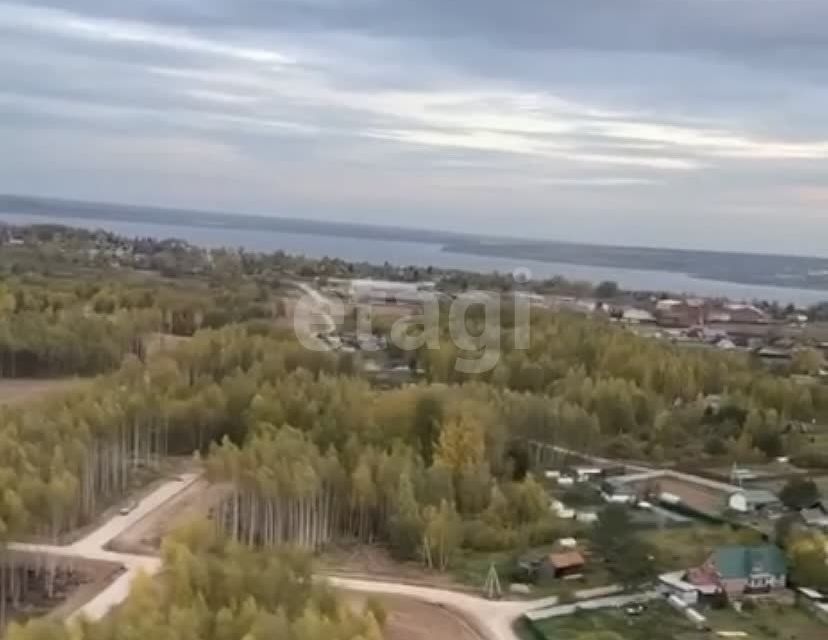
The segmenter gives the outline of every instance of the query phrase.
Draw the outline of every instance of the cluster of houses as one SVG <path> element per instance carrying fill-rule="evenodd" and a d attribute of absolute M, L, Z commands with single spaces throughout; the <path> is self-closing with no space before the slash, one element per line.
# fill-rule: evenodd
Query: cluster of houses
<path fill-rule="evenodd" d="M 355 304 L 384 304 L 421 305 L 427 297 L 436 295 L 436 283 L 431 281 L 407 282 L 372 279 L 359 279 L 331 278 L 326 281 L 326 291 Z"/>
<path fill-rule="evenodd" d="M 573 466 L 564 471 L 546 471 L 546 477 L 565 487 L 585 482 L 600 488 L 601 495 L 607 503 L 624 504 L 662 513 L 674 513 L 707 520 L 733 523 L 760 531 L 767 539 L 775 521 L 788 512 L 776 494 L 766 489 L 741 486 L 746 480 L 755 477 L 751 470 L 734 468 L 730 483 L 668 469 L 639 470 L 629 473 L 617 465 L 594 464 L 590 466 Z M 701 565 L 660 576 L 660 586 L 665 593 L 691 607 L 703 599 L 725 596 L 731 601 L 752 595 L 771 594 L 785 590 L 789 584 L 785 554 L 774 544 L 761 544 L 750 546 L 723 546 L 715 548 Z M 558 577 L 580 576 L 587 557 L 573 545 L 569 548 L 561 548 L 542 560 L 543 574 Z M 800 526 L 828 532 L 828 504 L 820 502 L 799 512 Z M 818 613 L 823 612 L 828 621 L 828 597 L 806 590 L 797 593 Z M 551 508 L 561 516 L 586 522 L 598 517 L 592 512 L 591 518 L 585 518 L 578 510 L 570 508 L 553 498 Z"/>
<path fill-rule="evenodd" d="M 813 345 L 812 341 L 804 338 L 809 319 L 807 314 L 800 310 L 794 310 L 784 318 L 772 317 L 765 309 L 753 304 L 714 299 L 687 297 L 683 298 L 643 299 L 631 297 L 605 302 L 593 299 L 580 299 L 549 295 L 545 307 L 593 315 L 604 315 L 642 336 L 666 340 L 686 348 L 711 348 L 729 351 L 738 350 L 753 352 L 765 363 L 771 365 L 786 365 L 790 363 L 797 348 L 804 344 Z M 816 345 L 828 355 L 828 341 Z"/>

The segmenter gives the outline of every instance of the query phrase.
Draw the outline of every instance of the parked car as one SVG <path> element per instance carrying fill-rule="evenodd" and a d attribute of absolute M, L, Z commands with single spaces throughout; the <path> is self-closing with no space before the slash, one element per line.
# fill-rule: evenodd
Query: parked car
<path fill-rule="evenodd" d="M 131 501 L 120 509 L 119 513 L 123 516 L 130 514 L 139 504 L 137 501 Z"/>

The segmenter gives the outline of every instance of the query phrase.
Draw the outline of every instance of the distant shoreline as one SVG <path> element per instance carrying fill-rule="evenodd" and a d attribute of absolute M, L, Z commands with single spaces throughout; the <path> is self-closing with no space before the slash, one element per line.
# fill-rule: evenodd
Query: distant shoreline
<path fill-rule="evenodd" d="M 816 291 L 825 291 L 828 299 L 828 274 L 823 273 L 828 265 L 828 259 L 719 252 L 695 252 L 666 249 L 639 249 L 631 247 L 609 247 L 540 241 L 536 243 L 524 245 L 457 242 L 444 244 L 442 250 L 446 252 L 501 258 L 523 259 L 551 263 L 560 263 L 584 266 L 643 270 L 682 274 L 694 279 L 793 289 L 808 289 Z M 664 254 L 696 254 L 697 265 L 689 263 L 686 267 L 699 266 L 704 268 L 687 268 L 682 264 L 665 265 L 648 258 L 646 254 L 650 252 Z M 760 271 L 759 263 L 775 264 L 781 261 L 787 262 L 783 267 L 799 264 L 800 272 L 786 276 Z M 616 250 L 641 251 L 636 257 L 617 256 Z M 579 256 L 570 255 L 573 250 L 584 250 Z M 713 260 L 715 264 L 703 265 L 704 260 Z M 716 258 L 720 258 L 724 264 L 715 265 Z M 808 275 L 816 271 L 818 276 Z"/>
<path fill-rule="evenodd" d="M 304 253 L 303 244 L 323 245 L 330 239 L 365 241 L 366 251 L 358 257 L 343 242 L 325 249 L 330 257 L 338 257 L 354 262 L 389 262 L 398 266 L 414 265 L 453 268 L 474 272 L 498 271 L 508 272 L 525 262 L 539 278 L 559 275 L 568 279 L 596 282 L 604 279 L 615 280 L 628 290 L 680 292 L 715 297 L 710 283 L 742 286 L 746 292 L 725 294 L 720 297 L 766 299 L 780 302 L 810 300 L 828 300 L 828 258 L 677 249 L 600 245 L 541 240 L 527 240 L 347 223 L 325 222 L 241 214 L 227 214 L 19 196 L 0 196 L 0 215 L 45 218 L 57 224 L 88 226 L 81 221 L 109 222 L 133 227 L 129 233 L 144 234 L 141 224 L 212 231 L 208 242 L 260 251 L 268 244 L 266 234 L 320 239 L 281 244 L 278 236 L 269 244 L 270 250 L 283 250 L 289 253 Z M 158 235 L 158 230 L 148 230 L 145 235 Z M 185 236 L 205 235 L 198 233 L 181 233 Z M 306 253 L 313 256 L 315 246 Z M 646 273 L 652 274 L 652 284 Z"/>

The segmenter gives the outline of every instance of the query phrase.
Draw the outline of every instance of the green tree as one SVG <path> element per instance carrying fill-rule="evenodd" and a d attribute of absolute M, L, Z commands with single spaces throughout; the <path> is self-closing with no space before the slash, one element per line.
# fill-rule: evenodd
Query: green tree
<path fill-rule="evenodd" d="M 616 297 L 620 291 L 617 283 L 613 281 L 604 281 L 595 287 L 595 296 L 599 299 L 604 300 Z"/>
<path fill-rule="evenodd" d="M 426 566 L 444 571 L 448 568 L 462 541 L 462 521 L 453 504 L 443 500 L 439 508 L 427 507 L 424 512 L 425 528 L 423 539 L 423 555 Z"/>
<path fill-rule="evenodd" d="M 819 489 L 815 482 L 809 478 L 795 477 L 788 481 L 780 492 L 779 497 L 786 506 L 792 509 L 803 509 L 813 507 L 820 499 L 820 494 Z"/>
<path fill-rule="evenodd" d="M 612 577 L 626 587 L 633 587 L 650 581 L 655 576 L 655 560 L 654 551 L 634 532 L 627 508 L 622 505 L 610 504 L 600 513 L 591 533 L 591 540 L 594 549 L 604 560 L 606 566 Z"/>
<path fill-rule="evenodd" d="M 394 512 L 389 523 L 389 540 L 392 552 L 397 557 L 403 559 L 411 559 L 416 557 L 421 549 L 421 544 L 425 526 L 415 497 L 412 483 L 408 474 L 403 474 L 400 478 L 398 492 L 394 507 Z"/>
<path fill-rule="evenodd" d="M 826 547 L 828 541 L 824 536 L 817 534 L 805 534 L 789 540 L 788 553 L 791 566 L 791 576 L 797 585 L 820 590 L 828 590 L 828 564 L 826 564 Z"/>
<path fill-rule="evenodd" d="M 434 450 L 440 436 L 440 426 L 443 420 L 443 406 L 441 401 L 434 393 L 428 393 L 418 398 L 416 402 L 413 419 L 413 429 L 419 444 L 419 451 L 427 467 L 433 462 Z"/>

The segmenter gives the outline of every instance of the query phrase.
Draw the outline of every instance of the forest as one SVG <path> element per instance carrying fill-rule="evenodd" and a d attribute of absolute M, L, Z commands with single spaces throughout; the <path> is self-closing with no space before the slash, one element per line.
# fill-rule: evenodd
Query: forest
<path fill-rule="evenodd" d="M 445 321 L 440 327 L 440 348 L 406 354 L 423 373 L 421 381 L 403 386 L 378 386 L 360 374 L 360 354 L 307 351 L 276 319 L 282 318 L 280 259 L 217 252 L 209 271 L 168 277 L 56 260 L 45 269 L 18 269 L 0 276 L 0 377 L 102 374 L 75 390 L 47 399 L 0 408 L 0 555 L 7 542 L 34 537 L 53 541 L 85 524 L 130 491 L 136 474 L 158 468 L 165 456 L 197 454 L 212 480 L 230 484 L 230 496 L 218 509 L 219 538 L 169 545 L 164 552 L 171 576 L 141 585 L 119 615 L 122 625 L 140 625 L 143 611 L 158 609 L 152 622 L 186 625 L 192 638 L 242 638 L 202 608 L 204 601 L 214 603 L 236 630 L 262 624 L 326 626 L 340 614 L 309 593 L 309 621 L 304 608 L 282 603 L 283 595 L 260 591 L 254 576 L 228 590 L 237 597 L 221 601 L 222 566 L 262 564 L 255 549 L 289 544 L 311 551 L 342 540 L 383 543 L 396 556 L 438 570 L 449 569 L 461 549 L 486 552 L 538 546 L 569 534 L 572 524 L 555 518 L 528 451 L 531 439 L 625 459 L 677 465 L 760 461 L 784 455 L 810 465 L 828 468 L 828 461 L 811 451 L 806 434 L 791 424 L 828 421 L 828 386 L 800 384 L 785 372 L 770 372 L 746 355 L 693 351 L 638 337 L 602 319 L 542 311 L 532 313 L 529 349 L 517 349 L 511 313 L 502 313 L 498 364 L 482 374 L 461 373 L 454 367 L 457 356 L 475 356 L 487 346 L 479 314 L 465 319 L 481 336 L 477 352 L 457 350 Z M 149 353 L 142 345 L 149 332 L 192 337 L 172 350 Z M 0 561 L 0 601 L 15 596 L 19 567 Z M 375 633 L 367 618 L 345 623 L 343 638 Z M 104 623 L 84 629 L 82 638 L 122 637 Z M 62 637 L 35 625 L 11 638 Z M 189 261 L 195 254 L 172 245 L 157 255 L 182 253 Z"/>
<path fill-rule="evenodd" d="M 453 533 L 442 538 L 478 548 L 503 548 L 523 539 L 542 540 L 557 533 L 525 453 L 527 438 L 625 457 L 655 460 L 760 460 L 784 452 L 795 456 L 808 449 L 800 433 L 784 429 L 789 420 L 824 419 L 826 398 L 824 386 L 802 386 L 754 367 L 745 358 L 691 353 L 640 339 L 599 322 L 556 314 L 536 321 L 530 350 L 505 354 L 500 366 L 479 380 L 461 380 L 434 365 L 450 348 L 428 354 L 427 382 L 398 388 L 377 388 L 357 375 L 343 373 L 343 355 L 305 351 L 290 335 L 275 329 L 266 334 L 243 327 L 201 331 L 175 351 L 142 360 L 130 355 L 120 370 L 78 390 L 47 402 L 2 408 L 0 412 L 0 476 L 6 478 L 0 514 L 7 536 L 31 530 L 50 538 L 90 520 L 101 507 L 125 493 L 133 469 L 156 465 L 165 455 L 201 452 L 214 479 L 233 481 L 237 490 L 226 514 L 233 537 L 254 542 L 295 541 L 317 547 L 338 534 L 365 540 L 394 539 L 401 555 L 422 553 L 423 532 L 436 522 Z M 705 401 L 710 393 L 722 397 L 715 411 Z"/>
<path fill-rule="evenodd" d="M 174 279 L 142 274 L 75 269 L 67 273 L 30 273 L 0 275 L 0 378 L 52 377 L 70 375 L 92 375 L 118 369 L 127 353 L 145 357 L 146 337 L 154 332 L 188 337 L 202 328 L 218 328 L 235 323 L 262 321 L 270 322 L 286 315 L 279 280 L 271 277 L 242 281 L 238 275 L 234 277 L 231 260 L 226 272 L 211 279 Z"/>

